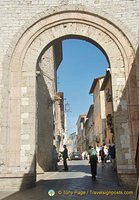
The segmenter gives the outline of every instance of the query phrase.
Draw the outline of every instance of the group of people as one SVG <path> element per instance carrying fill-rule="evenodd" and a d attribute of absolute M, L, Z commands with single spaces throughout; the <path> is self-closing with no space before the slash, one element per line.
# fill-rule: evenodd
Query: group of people
<path fill-rule="evenodd" d="M 101 159 L 102 167 L 106 166 L 103 164 L 107 161 L 105 160 L 108 159 L 112 162 L 112 166 L 113 170 L 116 170 L 116 166 L 115 153 L 115 145 L 113 144 L 111 145 L 109 145 L 109 149 L 105 148 L 107 147 L 102 146 L 100 149 L 98 148 L 95 149 L 94 146 L 89 146 L 88 160 L 90 164 L 91 168 L 91 172 L 93 180 L 94 179 L 96 179 L 97 169 L 97 164 L 99 159 Z"/>
<path fill-rule="evenodd" d="M 53 166 L 53 170 L 56 171 L 57 169 L 57 162 L 59 161 L 58 154 L 56 150 L 56 146 L 54 144 L 53 146 L 52 156 Z M 63 146 L 64 150 L 65 151 L 61 152 L 63 160 L 64 170 L 67 171 L 68 171 L 67 161 L 68 155 L 68 151 L 66 147 L 66 145 Z"/>
<path fill-rule="evenodd" d="M 94 148 L 94 146 L 89 146 L 89 150 L 87 154 L 87 152 L 82 153 L 82 156 L 83 160 L 88 159 L 89 164 L 90 162 L 92 178 L 95 179 L 96 179 L 97 169 L 97 163 L 100 162 L 102 163 L 102 167 L 106 166 L 105 165 L 106 160 L 109 159 L 112 163 L 112 167 L 114 171 L 116 169 L 115 156 L 115 145 L 113 144 L 111 145 L 109 145 L 109 149 L 108 150 L 106 146 L 103 146 Z M 53 151 L 52 155 L 53 163 L 53 170 L 56 171 L 57 169 L 57 163 L 59 159 L 58 158 L 58 154 L 56 150 L 56 146 L 54 144 L 53 146 Z M 68 151 L 66 147 L 66 145 L 63 146 L 64 150 L 65 151 L 61 152 L 63 160 L 64 170 L 67 171 L 68 171 L 67 159 L 68 157 Z"/>

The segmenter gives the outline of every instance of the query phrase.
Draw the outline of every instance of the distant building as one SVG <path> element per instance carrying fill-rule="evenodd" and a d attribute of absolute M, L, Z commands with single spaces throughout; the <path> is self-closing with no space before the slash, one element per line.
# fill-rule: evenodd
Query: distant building
<path fill-rule="evenodd" d="M 77 132 L 75 132 L 71 134 L 71 139 L 72 147 L 72 151 L 75 152 L 77 151 L 78 143 Z"/>
<path fill-rule="evenodd" d="M 76 126 L 77 124 L 77 128 L 78 142 L 78 151 L 80 151 L 81 152 L 85 150 L 84 148 L 86 141 L 85 134 L 84 136 L 84 131 L 83 130 L 86 119 L 87 114 L 86 113 L 84 114 L 80 114 L 77 121 Z"/>
<path fill-rule="evenodd" d="M 78 143 L 77 132 L 72 132 L 74 133 L 70 134 L 69 138 L 67 143 L 68 153 L 75 152 L 76 152 L 78 147 Z"/>
<path fill-rule="evenodd" d="M 114 130 L 113 115 L 113 111 L 112 98 L 111 81 L 111 75 L 109 70 L 107 70 L 106 75 L 104 79 L 101 87 L 101 91 L 104 91 L 105 101 L 105 106 L 106 118 L 106 122 L 105 137 L 105 141 L 106 145 L 114 143 Z"/>
<path fill-rule="evenodd" d="M 88 147 L 91 145 L 95 145 L 96 143 L 96 138 L 94 134 L 94 105 L 92 104 L 89 109 L 88 113 L 87 114 L 87 119 L 84 125 L 85 134 L 86 138 L 86 150 L 88 150 Z"/>
<path fill-rule="evenodd" d="M 99 146 L 103 145 L 103 144 L 105 141 L 105 110 L 105 104 L 104 95 L 104 91 L 100 91 L 100 89 L 102 85 L 104 78 L 104 76 L 96 78 L 95 78 L 93 82 L 89 93 L 92 94 L 93 94 L 94 100 L 94 137 L 96 137 L 96 145 Z"/>
<path fill-rule="evenodd" d="M 66 144 L 68 151 L 68 156 L 72 151 L 72 145 L 71 134 L 67 140 L 67 144 Z"/>

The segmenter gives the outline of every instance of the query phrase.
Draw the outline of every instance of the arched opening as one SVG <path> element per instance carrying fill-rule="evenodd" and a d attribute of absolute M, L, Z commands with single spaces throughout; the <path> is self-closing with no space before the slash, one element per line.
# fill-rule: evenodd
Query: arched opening
<path fill-rule="evenodd" d="M 59 133 L 66 130 L 62 126 L 64 127 L 64 124 L 58 126 L 57 117 L 56 118 L 57 112 L 57 108 L 58 105 L 54 98 L 58 94 L 56 81 L 57 79 L 57 71 L 60 67 L 59 65 L 62 60 L 63 54 L 62 43 L 63 41 L 72 39 L 76 41 L 76 40 L 83 41 L 91 45 L 97 45 L 96 49 L 99 47 L 101 51 L 99 50 L 106 60 L 108 60 L 107 56 L 103 49 L 95 42 L 90 40 L 88 43 L 88 38 L 79 36 L 71 35 L 67 35 L 69 36 L 59 38 L 58 40 L 54 41 L 51 46 L 49 45 L 43 49 L 38 59 L 37 66 L 37 122 L 37 162 L 37 173 L 52 169 L 51 151 L 52 153 L 52 142 L 56 145 L 58 151 L 62 151 L 64 143 L 63 136 Z M 93 74 L 93 69 L 97 66 L 93 66 L 93 58 L 92 61 L 92 72 Z M 108 68 L 108 61 L 105 61 Z M 85 92 L 89 94 L 89 89 Z M 76 74 L 76 77 L 81 76 L 78 74 Z M 93 102 L 93 98 L 89 101 Z M 85 73 L 89 75 L 86 70 Z M 80 69 L 80 66 L 77 67 Z M 91 81 L 90 86 L 91 88 Z M 106 72 L 106 66 L 105 69 Z M 87 66 L 86 69 L 87 71 Z M 92 77 L 91 80 L 92 82 Z M 64 119 L 63 122 L 64 123 Z"/>
<path fill-rule="evenodd" d="M 131 174 L 135 174 L 134 158 L 136 146 L 137 130 L 138 125 L 131 120 L 134 110 L 138 109 L 138 105 L 133 104 L 132 92 L 134 95 L 134 100 L 137 101 L 137 86 L 135 82 L 134 86 L 134 90 L 131 90 L 131 84 L 132 76 L 130 79 L 129 77 L 135 57 L 133 48 L 131 42 L 122 31 L 108 19 L 100 16 L 100 13 L 94 13 L 87 9 L 77 8 L 70 9 L 67 11 L 64 6 L 56 10 L 52 10 L 49 15 L 39 16 L 38 21 L 32 22 L 32 25 L 27 28 L 23 34 L 19 35 L 18 40 L 12 53 L 10 56 L 9 68 L 10 70 L 9 74 L 10 78 L 9 87 L 9 123 L 7 137 L 9 142 L 7 145 L 8 153 L 6 163 L 7 163 L 6 170 L 10 167 L 13 169 L 13 177 L 16 177 L 15 168 L 16 166 L 20 175 L 20 185 L 25 187 L 26 181 L 22 185 L 23 178 L 27 180 L 28 184 L 32 184 L 35 180 L 36 174 L 35 170 L 36 162 L 35 164 L 36 142 L 36 91 L 36 66 L 40 57 L 43 58 L 43 53 L 45 54 L 47 48 L 56 44 L 59 40 L 72 37 L 73 38 L 84 39 L 96 45 L 100 48 L 107 58 L 112 72 L 113 109 L 114 109 L 115 138 L 117 146 L 117 165 L 120 182 L 124 182 L 125 177 L 131 177 Z M 50 108 L 54 95 L 54 89 L 50 92 L 47 87 L 42 89 L 48 92 L 50 98 L 46 105 L 50 104 L 48 109 L 50 113 L 49 118 L 52 116 L 52 108 Z M 15 138 L 19 139 L 18 145 L 15 147 L 12 146 L 12 142 Z M 12 165 L 14 159 L 17 166 Z M 12 109 L 16 104 L 16 107 L 13 111 Z M 135 74 L 134 69 L 133 71 L 133 77 Z M 27 173 L 27 177 L 23 175 Z M 52 76 L 52 71 L 49 71 Z M 139 120 L 137 117 L 136 122 Z M 48 77 L 54 79 L 54 77 Z"/>

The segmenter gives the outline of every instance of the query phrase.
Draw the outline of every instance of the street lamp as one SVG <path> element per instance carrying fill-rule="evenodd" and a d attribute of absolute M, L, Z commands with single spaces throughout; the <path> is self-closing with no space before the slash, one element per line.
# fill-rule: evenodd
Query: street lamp
<path fill-rule="evenodd" d="M 66 103 L 65 106 L 65 110 L 66 112 L 70 111 L 70 104 Z"/>

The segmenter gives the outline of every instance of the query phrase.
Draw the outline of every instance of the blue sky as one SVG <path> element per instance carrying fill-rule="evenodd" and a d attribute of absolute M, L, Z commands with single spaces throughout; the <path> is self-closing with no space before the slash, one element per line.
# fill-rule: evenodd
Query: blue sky
<path fill-rule="evenodd" d="M 76 124 L 78 117 L 80 113 L 87 113 L 90 106 L 93 102 L 93 98 L 90 94 L 89 96 L 89 91 L 90 89 L 94 78 L 104 75 L 108 66 L 108 63 L 105 57 L 101 51 L 96 47 L 90 43 L 82 40 L 70 39 L 66 39 L 68 40 L 64 40 L 62 44 L 63 48 L 63 59 L 57 71 L 57 81 L 58 89 L 62 92 L 64 92 L 64 98 L 67 98 L 64 100 L 64 104 L 69 103 L 70 105 L 70 112 L 66 112 L 67 116 L 67 121 L 68 135 L 76 131 Z"/>

